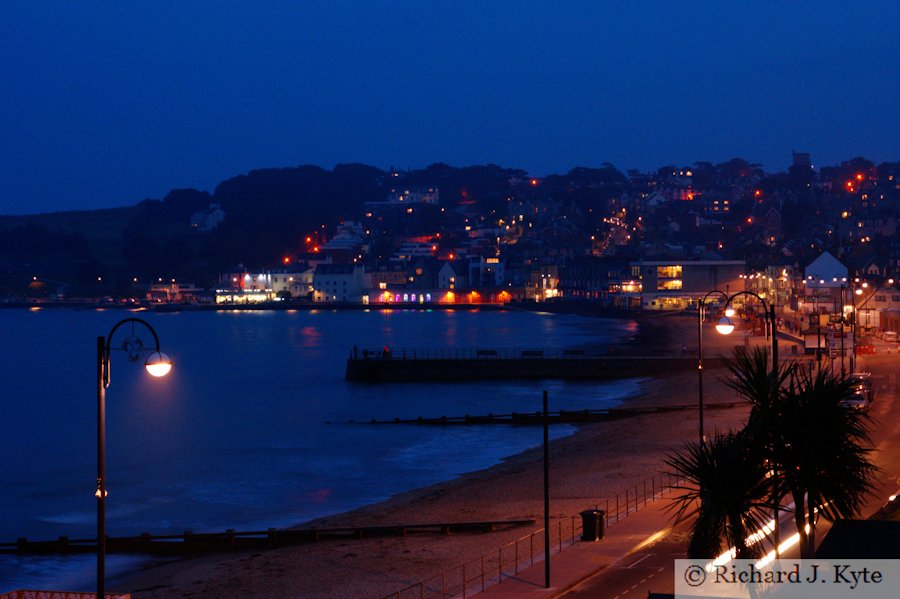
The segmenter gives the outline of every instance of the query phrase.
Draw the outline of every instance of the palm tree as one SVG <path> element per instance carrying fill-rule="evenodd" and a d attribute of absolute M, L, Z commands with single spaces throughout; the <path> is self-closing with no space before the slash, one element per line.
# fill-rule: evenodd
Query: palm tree
<path fill-rule="evenodd" d="M 815 529 L 818 514 L 829 520 L 856 516 L 859 512 L 864 498 L 872 490 L 872 481 L 877 469 L 869 459 L 868 419 L 863 413 L 840 405 L 852 392 L 851 383 L 832 373 L 830 369 L 820 369 L 814 374 L 797 369 L 780 403 L 775 434 L 780 441 L 776 457 L 785 489 L 790 493 L 795 505 L 795 519 L 801 542 L 801 558 L 812 557 L 815 549 Z"/>
<path fill-rule="evenodd" d="M 750 450 L 752 441 L 748 435 L 742 432 L 717 433 L 706 443 L 688 442 L 682 450 L 669 456 L 666 461 L 673 470 L 672 474 L 683 481 L 674 487 L 680 494 L 674 497 L 670 506 L 676 511 L 675 518 L 679 519 L 699 501 L 699 507 L 688 549 L 688 557 L 710 559 L 720 555 L 725 547 L 734 547 L 738 559 L 757 557 L 761 553 L 759 544 L 747 544 L 748 536 L 760 528 L 766 519 L 765 510 L 769 487 L 766 477 L 766 468 L 761 460 L 756 459 L 756 452 Z"/>
<path fill-rule="evenodd" d="M 765 348 L 755 347 L 749 350 L 741 348 L 735 350 L 733 358 L 724 362 L 731 377 L 724 380 L 725 384 L 732 389 L 741 397 L 751 403 L 751 412 L 745 429 L 750 440 L 751 452 L 760 463 L 768 465 L 770 471 L 770 505 L 773 512 L 774 526 L 773 543 L 776 548 L 780 545 L 779 518 L 780 502 L 784 492 L 779 475 L 779 463 L 774 453 L 779 447 L 776 431 L 784 385 L 796 368 L 796 363 L 779 364 L 770 369 L 769 362 L 769 351 Z"/>
<path fill-rule="evenodd" d="M 830 520 L 857 514 L 864 498 L 871 488 L 875 468 L 868 459 L 866 419 L 859 413 L 843 407 L 840 403 L 851 394 L 851 385 L 826 369 L 818 369 L 814 375 L 803 370 L 795 363 L 780 365 L 774 372 L 768 365 L 768 351 L 756 347 L 751 351 L 739 350 L 726 365 L 732 377 L 724 382 L 753 405 L 745 431 L 753 440 L 754 452 L 761 461 L 766 460 L 772 469 L 772 506 L 777 510 L 783 495 L 788 493 L 794 502 L 794 517 L 801 540 L 801 557 L 811 557 L 815 548 L 815 526 L 818 513 Z"/>

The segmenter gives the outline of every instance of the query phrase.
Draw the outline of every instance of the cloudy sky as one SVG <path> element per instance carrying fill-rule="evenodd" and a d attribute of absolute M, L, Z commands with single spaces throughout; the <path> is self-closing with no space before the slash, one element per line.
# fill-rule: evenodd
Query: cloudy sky
<path fill-rule="evenodd" d="M 381 167 L 415 168 L 441 161 L 457 166 L 490 162 L 540 175 L 609 162 L 621 170 L 744 157 L 774 171 L 787 168 L 792 150 L 811 152 L 814 165 L 833 164 L 860 154 L 877 161 L 900 160 L 900 2 L 889 0 L 858 2 L 653 2 L 445 0 L 238 2 L 33 2 L 14 0 L 0 4 L 0 215 L 129 205 L 183 186 L 210 190 L 223 179 L 261 167 L 362 162 Z"/>

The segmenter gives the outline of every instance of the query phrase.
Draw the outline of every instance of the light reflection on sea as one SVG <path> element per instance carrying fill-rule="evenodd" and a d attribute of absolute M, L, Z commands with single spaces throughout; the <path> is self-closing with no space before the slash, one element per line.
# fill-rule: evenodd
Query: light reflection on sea
<path fill-rule="evenodd" d="M 361 348 L 598 347 L 634 332 L 628 322 L 523 312 L 367 311 L 300 311 L 141 313 L 154 327 L 176 366 L 168 378 L 153 381 L 120 353 L 114 353 L 108 397 L 108 532 L 113 535 L 260 529 L 290 525 L 374 502 L 404 491 L 491 466 L 503 458 L 541 443 L 541 431 L 528 427 L 375 427 L 346 421 L 540 410 L 542 389 L 550 392 L 551 409 L 606 408 L 637 389 L 635 380 L 609 383 L 533 382 L 414 383 L 383 385 L 350 384 L 344 381 L 345 360 L 354 344 Z M 0 543 L 24 536 L 34 539 L 85 538 L 95 535 L 96 419 L 95 344 L 118 320 L 135 315 L 124 311 L 49 309 L 35 311 L 0 309 L 0 328 L 4 337 L 0 373 L 5 389 L 0 411 L 5 433 L 0 437 Z M 92 557 L 41 558 L 0 556 L 0 592 L 20 587 L 92 589 Z M 553 438 L 572 433 L 571 426 L 554 426 Z M 136 562 L 115 556 L 122 569 L 134 568 Z"/>

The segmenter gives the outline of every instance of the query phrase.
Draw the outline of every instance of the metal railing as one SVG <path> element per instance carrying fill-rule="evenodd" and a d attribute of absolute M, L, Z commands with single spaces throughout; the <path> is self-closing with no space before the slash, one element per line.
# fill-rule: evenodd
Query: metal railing
<path fill-rule="evenodd" d="M 466 598 L 517 574 L 520 570 L 541 562 L 545 553 L 544 527 L 500 547 L 495 551 L 447 570 L 385 596 L 381 599 L 444 599 L 458 597 Z M 683 481 L 666 473 L 661 473 L 627 488 L 622 492 L 603 499 L 602 503 L 594 503 L 598 510 L 602 504 L 604 511 L 604 524 L 606 528 L 620 521 L 663 496 L 670 489 L 678 486 Z M 551 552 L 560 553 L 565 547 L 573 545 L 583 528 L 580 516 L 572 515 L 559 518 L 551 528 Z"/>

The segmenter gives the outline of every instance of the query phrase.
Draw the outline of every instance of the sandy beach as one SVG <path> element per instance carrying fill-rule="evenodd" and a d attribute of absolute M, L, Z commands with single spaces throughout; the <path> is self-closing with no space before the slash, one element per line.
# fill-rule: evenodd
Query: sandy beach
<path fill-rule="evenodd" d="M 330 527 L 524 519 L 535 519 L 534 525 L 488 533 L 443 535 L 415 535 L 354 540 L 335 540 L 262 552 L 219 554 L 152 567 L 130 579 L 109 585 L 114 591 L 131 592 L 136 599 L 226 597 L 381 598 L 486 554 L 496 554 L 498 548 L 543 526 L 541 431 L 535 428 L 535 447 L 487 470 L 469 473 L 453 480 L 404 493 L 377 504 L 302 524 L 307 526 Z M 664 457 L 686 441 L 697 439 L 697 410 L 686 410 L 584 425 L 574 435 L 552 442 L 550 453 L 550 497 L 551 527 L 561 520 L 567 524 L 583 510 L 605 505 L 607 500 L 665 470 Z M 659 377 L 645 380 L 639 394 L 624 401 L 625 406 L 652 406 L 697 403 L 697 372 L 668 376 L 661 372 Z M 696 347 L 696 320 L 686 315 L 667 316 L 664 329 L 657 324 L 644 325 L 635 343 L 639 346 Z M 707 433 L 741 427 L 749 410 L 744 406 L 704 412 Z M 718 379 L 724 370 L 708 367 L 704 381 L 704 398 L 710 403 L 734 400 L 734 394 Z M 704 334 L 704 358 L 728 352 L 732 345 L 711 339 L 714 334 Z"/>

